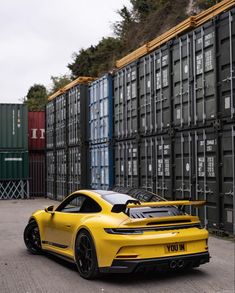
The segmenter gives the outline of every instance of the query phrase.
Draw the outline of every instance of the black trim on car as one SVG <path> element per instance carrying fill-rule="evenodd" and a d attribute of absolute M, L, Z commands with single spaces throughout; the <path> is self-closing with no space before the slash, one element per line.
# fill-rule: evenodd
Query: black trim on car
<path fill-rule="evenodd" d="M 64 249 L 69 247 L 66 245 L 61 244 L 47 241 L 45 241 L 43 239 L 42 244 L 45 244 L 57 247 L 59 248 L 63 248 Z"/>
<path fill-rule="evenodd" d="M 128 228 L 104 228 L 105 232 L 109 234 L 142 234 L 143 232 L 150 231 L 158 231 L 173 230 L 180 229 L 197 228 L 201 229 L 203 228 L 200 223 L 194 223 L 190 224 L 185 224 L 164 226 L 146 227 Z"/>
<path fill-rule="evenodd" d="M 182 269 L 188 267 L 197 267 L 205 263 L 209 262 L 210 258 L 209 252 L 202 252 L 204 253 L 199 253 L 187 255 L 184 255 L 165 257 L 149 259 L 140 259 L 126 260 L 115 259 L 110 267 L 103 267 L 99 268 L 101 273 L 129 273 L 150 270 L 168 270 L 172 269 L 173 270 Z"/>

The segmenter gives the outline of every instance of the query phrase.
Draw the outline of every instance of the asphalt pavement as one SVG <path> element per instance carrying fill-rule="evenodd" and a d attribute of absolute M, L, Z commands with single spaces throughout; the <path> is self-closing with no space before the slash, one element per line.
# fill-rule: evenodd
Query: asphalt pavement
<path fill-rule="evenodd" d="M 221 238 L 210 236 L 209 243 L 209 249 L 212 257 L 211 262 L 195 269 L 179 273 L 131 274 L 133 275 L 107 275 L 96 280 L 88 281 L 81 278 L 77 272 L 75 265 L 67 263 L 54 257 L 46 255 L 31 255 L 25 248 L 22 235 L 25 226 L 30 215 L 33 211 L 57 203 L 50 200 L 42 198 L 43 199 L 25 200 L 12 200 L 6 201 L 0 200 L 0 293 L 60 293 L 64 292 L 69 293 L 73 292 L 84 293 L 133 293 L 148 293 L 152 292 L 157 293 L 192 293 L 196 292 L 205 293 L 210 293 L 214 292 L 223 293 L 234 293 L 234 241 L 230 239 Z"/>

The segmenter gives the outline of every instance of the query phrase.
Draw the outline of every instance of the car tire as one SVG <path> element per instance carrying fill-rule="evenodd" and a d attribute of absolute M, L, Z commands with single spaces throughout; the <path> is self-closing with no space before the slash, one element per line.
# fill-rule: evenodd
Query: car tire
<path fill-rule="evenodd" d="M 95 246 L 92 238 L 89 232 L 88 231 L 83 229 L 79 233 L 76 240 L 75 247 L 75 257 L 78 270 L 80 276 L 86 279 L 93 279 L 97 277 L 99 273 L 97 258 Z"/>
<path fill-rule="evenodd" d="M 24 241 L 27 248 L 32 254 L 40 254 L 42 253 L 41 242 L 40 234 L 38 225 L 37 224 L 35 221 L 30 221 L 25 228 L 24 233 Z"/>

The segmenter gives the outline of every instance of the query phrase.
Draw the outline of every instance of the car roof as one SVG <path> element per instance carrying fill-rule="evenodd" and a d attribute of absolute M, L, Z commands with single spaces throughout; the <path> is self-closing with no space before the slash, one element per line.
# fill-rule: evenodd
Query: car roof
<path fill-rule="evenodd" d="M 100 196 L 112 194 L 117 194 L 117 192 L 106 190 L 89 190 L 96 193 L 100 195 Z"/>

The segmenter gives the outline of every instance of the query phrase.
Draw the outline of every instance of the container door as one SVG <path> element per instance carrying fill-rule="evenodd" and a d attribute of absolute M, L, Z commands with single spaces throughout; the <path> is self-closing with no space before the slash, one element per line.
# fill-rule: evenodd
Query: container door
<path fill-rule="evenodd" d="M 227 125 L 224 129 L 220 137 L 220 145 L 221 167 L 221 194 L 222 200 L 220 209 L 222 218 L 221 225 L 224 230 L 230 233 L 235 233 L 234 219 L 235 195 L 235 125 Z"/>
<path fill-rule="evenodd" d="M 173 117 L 174 115 L 173 121 L 175 127 L 183 127 L 190 126 L 192 119 L 191 114 L 192 116 L 192 95 L 191 80 L 192 74 L 191 69 L 192 65 L 191 42 L 191 38 L 188 34 L 185 37 L 179 38 L 173 46 L 172 62 L 173 78 Z"/>
<path fill-rule="evenodd" d="M 193 109 L 194 117 L 194 125 L 205 125 L 209 123 L 213 119 L 217 118 L 216 83 L 216 66 L 215 59 L 216 61 L 215 40 L 215 31 L 213 23 L 201 27 L 193 32 L 193 44 L 194 86 L 194 111 Z"/>
<path fill-rule="evenodd" d="M 201 130 L 194 131 L 195 157 L 195 185 L 195 200 L 207 200 L 207 205 L 203 208 L 197 209 L 196 212 L 203 221 L 206 226 L 217 229 L 219 226 L 219 205 L 220 197 L 219 199 L 218 180 L 218 173 L 217 168 L 218 164 L 217 141 L 217 136 L 216 132 L 212 129 L 205 129 Z"/>
<path fill-rule="evenodd" d="M 143 140 L 140 145 L 140 187 L 146 190 L 154 192 L 154 182 L 155 184 L 154 175 L 154 168 L 156 160 L 154 158 L 154 141 L 153 137 L 148 139 L 143 139 Z"/>
<path fill-rule="evenodd" d="M 193 189 L 192 191 L 193 185 L 192 179 L 193 171 L 193 164 L 192 141 L 192 136 L 190 131 L 186 132 L 182 132 L 177 134 L 175 138 L 174 149 L 174 155 L 175 177 L 174 184 L 175 196 L 174 198 L 178 200 L 183 199 L 191 199 L 193 195 Z"/>
<path fill-rule="evenodd" d="M 155 182 L 155 190 L 156 194 L 160 196 L 169 200 L 173 200 L 172 185 L 172 170 L 171 149 L 171 139 L 167 136 L 159 136 L 155 138 L 155 156 L 156 164 L 155 171 L 156 177 Z"/>
<path fill-rule="evenodd" d="M 234 97 L 235 89 L 235 34 L 235 9 L 231 9 L 230 11 L 221 15 L 218 23 L 217 44 L 219 52 L 217 61 L 218 65 L 218 74 L 219 88 L 220 107 L 221 117 L 230 120 L 234 119 L 235 115 L 235 95 Z"/>
<path fill-rule="evenodd" d="M 155 133 L 160 131 L 160 132 L 169 127 L 171 122 L 171 103 L 170 80 L 170 75 L 169 50 L 166 46 L 166 48 L 162 48 L 156 51 L 153 56 L 154 60 L 153 67 L 153 77 L 154 103 L 155 107 L 153 107 L 154 113 L 153 117 L 154 123 L 154 127 Z"/>

